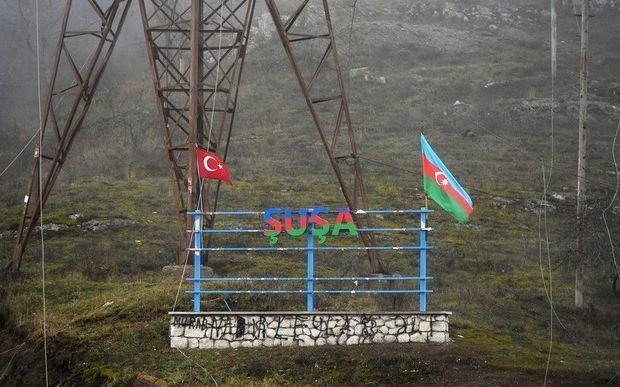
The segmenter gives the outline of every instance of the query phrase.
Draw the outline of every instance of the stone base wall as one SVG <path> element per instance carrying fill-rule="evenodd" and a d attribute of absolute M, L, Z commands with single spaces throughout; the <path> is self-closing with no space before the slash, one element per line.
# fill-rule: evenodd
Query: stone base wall
<path fill-rule="evenodd" d="M 444 343 L 449 342 L 449 312 L 382 312 L 369 314 L 341 312 L 321 312 L 309 313 L 287 312 L 205 312 L 201 313 L 185 312 L 172 312 L 170 323 L 170 344 L 173 349 L 202 348 L 207 349 L 270 346 L 352 345 L 367 343 L 390 343 L 429 342 Z"/>

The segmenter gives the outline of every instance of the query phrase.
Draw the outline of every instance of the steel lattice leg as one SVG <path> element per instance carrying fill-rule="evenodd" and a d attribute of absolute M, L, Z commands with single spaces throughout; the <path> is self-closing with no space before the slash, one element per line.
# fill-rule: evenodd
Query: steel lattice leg
<path fill-rule="evenodd" d="M 185 212 L 193 211 L 201 205 L 205 212 L 215 211 L 220 187 L 219 182 L 208 181 L 201 194 L 195 166 L 195 155 L 193 150 L 197 146 L 210 149 L 226 161 L 237 104 L 238 89 L 246 52 L 255 0 L 140 0 L 140 7 L 156 95 L 160 121 L 178 217 L 182 247 L 188 247 L 190 242 L 187 230 L 191 229 L 192 219 L 185 216 Z M 212 227 L 214 216 L 207 216 L 205 227 Z M 184 254 L 179 259 L 184 262 Z"/>
<path fill-rule="evenodd" d="M 341 74 L 340 64 L 327 0 L 312 2 L 308 0 L 298 0 L 298 5 L 285 20 L 281 15 L 277 0 L 265 0 L 288 58 L 295 73 L 312 118 L 323 144 L 349 209 L 368 209 L 367 195 L 348 107 L 346 94 Z M 294 50 L 300 45 L 317 43 L 323 41 L 322 48 L 313 67 L 308 70 L 304 69 Z M 316 12 L 326 23 L 317 29 L 314 25 L 309 26 L 300 22 L 300 16 L 305 12 Z M 375 250 L 367 252 L 373 273 L 386 273 Z M 369 216 L 355 214 L 354 219 L 358 227 L 371 227 Z M 346 179 L 341 163 L 347 160 L 353 160 L 351 179 Z M 325 113 L 324 105 L 328 105 L 337 112 L 335 122 L 332 126 Z M 374 246 L 375 242 L 372 234 L 360 233 L 364 246 Z"/>
<path fill-rule="evenodd" d="M 17 233 L 17 239 L 13 254 L 6 269 L 13 272 L 19 270 L 27 243 L 40 215 L 40 207 L 44 206 L 58 177 L 75 137 L 81 128 L 99 82 L 111 55 L 129 8 L 131 0 L 89 0 L 87 10 L 81 9 L 79 15 L 72 15 L 72 0 L 67 0 L 62 21 L 61 31 L 54 56 L 50 82 L 42 120 L 42 148 L 35 148 L 32 171 L 29 177 L 28 189 L 24 201 Z M 80 55 L 78 48 L 90 47 L 92 50 L 89 56 Z M 43 182 L 39 188 L 39 179 Z M 39 177 L 39 170 L 43 171 Z"/>

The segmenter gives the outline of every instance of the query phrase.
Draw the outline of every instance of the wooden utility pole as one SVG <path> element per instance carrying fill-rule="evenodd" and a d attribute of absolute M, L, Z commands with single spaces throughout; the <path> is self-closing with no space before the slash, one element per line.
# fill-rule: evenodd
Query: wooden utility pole
<path fill-rule="evenodd" d="M 555 81 L 557 69 L 557 17 L 555 4 L 555 0 L 550 0 L 550 5 L 551 39 L 551 76 L 552 88 L 553 88 Z M 552 100 L 552 104 L 555 103 Z M 553 104 L 552 109 L 554 108 Z"/>
<path fill-rule="evenodd" d="M 586 148 L 587 87 L 588 47 L 589 0 L 582 0 L 581 15 L 581 60 L 580 83 L 579 124 L 578 170 L 577 173 L 578 178 L 577 185 L 577 242 L 576 246 L 577 254 L 577 258 L 575 276 L 575 305 L 579 307 L 583 306 L 584 296 L 584 281 L 583 277 L 584 261 L 583 241 L 584 233 L 584 214 L 586 203 L 586 184 L 585 180 L 586 174 L 586 163 L 587 159 Z"/>

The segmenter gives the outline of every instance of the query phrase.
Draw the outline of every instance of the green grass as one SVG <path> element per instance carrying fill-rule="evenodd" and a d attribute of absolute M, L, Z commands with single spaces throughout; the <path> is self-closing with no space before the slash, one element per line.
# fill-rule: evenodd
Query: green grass
<path fill-rule="evenodd" d="M 51 342 L 70 343 L 68 350 L 80 354 L 80 361 L 72 364 L 70 373 L 83 381 L 113 385 L 131 383 L 138 373 L 143 372 L 176 384 L 212 383 L 211 376 L 224 385 L 246 384 L 271 385 L 316 381 L 320 383 L 378 383 L 390 379 L 393 383 L 420 382 L 426 378 L 449 377 L 441 365 L 454 352 L 489 374 L 496 372 L 538 375 L 544 370 L 548 346 L 548 305 L 541 287 L 535 240 L 536 227 L 524 231 L 519 225 L 533 215 L 518 209 L 510 216 L 481 200 L 474 228 L 457 226 L 446 215 L 438 212 L 430 216 L 433 228 L 429 238 L 436 249 L 430 256 L 430 271 L 436 279 L 432 285 L 436 292 L 430 298 L 430 309 L 452 310 L 451 335 L 455 342 L 439 355 L 423 346 L 415 351 L 433 357 L 436 362 L 426 364 L 403 346 L 380 346 L 373 352 L 366 346 L 328 350 L 283 348 L 225 351 L 188 351 L 191 361 L 168 347 L 168 312 L 174 301 L 178 279 L 163 279 L 158 268 L 175 260 L 170 246 L 176 243 L 173 224 L 161 225 L 163 214 L 151 214 L 156 207 L 132 200 L 139 186 L 141 196 L 163 202 L 157 195 L 164 178 L 128 183 L 119 181 L 83 183 L 74 191 L 77 199 L 97 189 L 101 200 L 116 201 L 117 197 L 123 197 L 113 211 L 135 221 L 136 225 L 99 232 L 79 233 L 77 225 L 46 239 L 48 258 L 46 287 L 49 337 Z M 555 322 L 555 339 L 550 374 L 570 380 L 583 380 L 594 372 L 612 377 L 618 365 L 618 331 L 608 321 L 617 321 L 618 315 L 611 298 L 598 299 L 588 313 L 576 311 L 572 308 L 570 271 L 554 270 L 556 308 L 566 327 L 562 328 Z M 16 338 L 36 343 L 41 334 L 40 269 L 35 259 L 38 250 L 34 242 L 25 259 L 22 277 L 16 281 L 2 281 L 1 334 L 9 342 L 20 344 Z M 254 256 L 246 254 L 231 258 L 212 256 L 210 264 L 218 275 L 304 274 L 303 260 L 295 256 Z M 228 299 L 236 310 L 275 310 L 304 308 L 299 297 L 240 297 Z M 391 300 L 379 301 L 371 297 L 320 297 L 319 304 L 324 310 L 384 310 Z M 333 261 L 325 257 L 318 259 L 317 274 L 336 276 L 349 261 L 348 273 L 365 272 L 366 259 L 351 256 Z M 389 259 L 395 272 L 404 273 L 415 269 L 415 263 Z M 211 298 L 205 306 L 211 310 L 224 310 L 221 298 Z M 190 310 L 190 298 L 181 293 L 178 309 Z M 57 201 L 51 212 L 61 215 L 67 212 Z M 92 216 L 105 216 L 106 212 L 90 208 Z M 63 362 L 51 371 L 55 375 L 67 366 Z M 397 220 L 386 218 L 385 225 L 397 224 Z M 137 202 L 140 210 L 125 211 Z M 2 240 L 4 250 L 10 247 L 9 241 Z M 416 364 L 414 372 L 407 372 L 409 365 Z M 206 366 L 207 374 L 196 363 Z"/>
<path fill-rule="evenodd" d="M 546 253 L 539 257 L 539 220 L 532 203 L 542 195 L 541 160 L 550 163 L 548 65 L 546 24 L 528 21 L 500 26 L 496 36 L 484 24 L 467 23 L 430 16 L 446 2 L 405 3 L 384 4 L 383 10 L 360 4 L 351 38 L 352 50 L 347 54 L 350 14 L 349 6 L 335 7 L 340 49 L 344 69 L 367 66 L 375 76 L 387 76 L 386 86 L 349 78 L 345 79 L 353 124 L 361 155 L 401 169 L 362 160 L 371 208 L 417 208 L 424 204 L 420 178 L 418 128 L 423 126 L 434 148 L 473 197 L 475 210 L 471 222 L 462 227 L 441 210 L 430 215 L 432 253 L 429 257 L 429 272 L 434 278 L 428 308 L 452 311 L 451 332 L 454 343 L 447 345 L 394 345 L 322 348 L 265 348 L 224 351 L 187 351 L 189 359 L 168 347 L 168 312 L 174 304 L 179 278 L 163 278 L 160 267 L 175 263 L 179 252 L 175 216 L 160 149 L 153 150 L 152 140 L 139 144 L 138 149 L 119 148 L 131 123 L 121 116 L 98 124 L 114 130 L 115 135 L 77 139 L 75 147 L 104 155 L 105 163 L 86 160 L 83 165 L 69 158 L 45 209 L 44 222 L 67 225 L 67 229 L 46 236 L 46 281 L 51 380 L 67 384 L 128 385 L 139 372 L 152 375 L 173 384 L 204 385 L 217 381 L 221 385 L 376 384 L 542 384 L 549 342 L 549 306 L 540 270 L 548 280 Z M 562 324 L 555 319 L 550 374 L 555 385 L 612 384 L 620 367 L 620 313 L 618 301 L 609 290 L 613 269 L 599 208 L 610 199 L 615 181 L 605 172 L 612 169 L 610 147 L 618 115 L 597 107 L 591 111 L 589 178 L 593 180 L 588 228 L 587 305 L 582 309 L 573 307 L 574 259 L 574 197 L 576 161 L 576 80 L 578 50 L 572 14 L 560 13 L 560 66 L 556 83 L 555 166 L 549 192 L 567 195 L 566 201 L 550 200 L 556 208 L 548 213 L 554 305 Z M 296 208 L 323 205 L 333 209 L 342 207 L 342 198 L 278 41 L 269 41 L 248 56 L 229 157 L 234 186 L 223 186 L 220 209 L 259 210 L 275 206 Z M 42 318 L 38 237 L 29 244 L 20 278 L 0 280 L 0 363 L 8 364 L 15 353 L 16 364 L 9 372 L 19 384 L 42 384 Z M 295 254 L 212 254 L 208 265 L 221 276 L 303 275 L 304 258 Z M 402 297 L 320 296 L 317 304 L 324 310 L 381 310 L 396 305 L 414 309 L 417 302 Z M 595 64 L 616 61 L 609 30 L 618 30 L 612 14 L 597 17 L 600 28 L 593 30 L 593 42 L 600 43 L 591 74 L 603 86 L 617 81 L 615 72 Z M 317 255 L 317 275 L 368 275 L 367 258 L 361 254 Z M 301 296 L 240 296 L 227 299 L 235 310 L 303 309 Z M 16 229 L 24 192 L 14 180 L 0 186 L 0 232 Z M 381 256 L 391 273 L 415 273 L 417 260 L 405 254 Z M 86 233 L 82 228 L 89 220 L 129 220 L 128 225 Z M 415 217 L 386 217 L 377 223 L 385 226 L 418 225 Z M 144 138 L 156 136 L 156 114 L 144 114 Z M 528 0 L 517 3 L 525 21 L 539 4 Z M 215 240 L 222 244 L 251 243 L 251 237 L 232 236 Z M 1 258 L 10 258 L 13 239 L 0 238 Z M 223 299 L 214 297 L 204 306 L 211 310 L 225 310 Z M 190 298 L 181 291 L 178 310 L 191 310 Z M 426 14 L 408 14 L 409 7 L 429 6 Z M 488 0 L 462 2 L 466 7 L 495 4 Z M 611 214 L 612 235 L 618 235 L 620 220 Z M 242 225 L 239 219 L 217 219 L 231 228 Z M 389 236 L 389 243 L 411 243 L 407 237 Z M 462 136 L 466 128 L 475 132 L 473 137 Z M 283 237 L 281 243 L 304 243 Z M 263 227 L 258 217 L 251 226 Z M 342 244 L 340 238 L 327 243 Z"/>

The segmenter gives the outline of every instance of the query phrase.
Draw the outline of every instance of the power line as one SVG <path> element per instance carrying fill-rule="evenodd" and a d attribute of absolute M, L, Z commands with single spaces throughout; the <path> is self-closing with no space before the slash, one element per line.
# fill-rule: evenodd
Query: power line
<path fill-rule="evenodd" d="M 557 69 L 557 20 L 556 15 L 555 0 L 550 0 L 550 5 L 551 43 L 550 47 L 551 51 L 550 55 L 551 65 L 551 97 L 550 120 L 550 129 L 551 153 L 548 179 L 545 178 L 545 166 L 542 162 L 542 169 L 543 191 L 541 205 L 542 210 L 539 214 L 539 263 L 541 274 L 541 278 L 546 295 L 549 302 L 550 313 L 549 318 L 549 341 L 548 354 L 546 362 L 543 386 L 547 385 L 549 367 L 553 348 L 553 323 L 555 315 L 562 324 L 554 309 L 553 297 L 551 258 L 549 242 L 549 235 L 547 219 L 547 209 L 545 205 L 547 200 L 547 191 L 550 185 L 554 165 L 555 157 L 554 125 L 555 121 L 555 81 Z M 542 224 L 544 221 L 544 229 L 546 253 L 548 267 L 549 287 L 548 291 L 545 281 L 544 272 L 542 265 Z"/>
<path fill-rule="evenodd" d="M 189 360 L 204 371 L 211 379 L 216 387 L 218 387 L 219 386 L 216 380 L 215 379 L 209 372 L 206 368 L 199 363 L 194 360 L 184 353 L 181 349 L 177 348 L 176 348 L 185 358 Z"/>
<path fill-rule="evenodd" d="M 3 170 L 0 174 L 1 178 L 6 172 L 14 163 L 21 155 L 30 144 L 36 137 L 42 129 L 40 127 L 31 137 L 18 153 L 11 161 Z M 95 46 L 91 51 L 86 59 L 80 68 L 80 74 L 87 64 L 88 64 L 96 49 Z M 54 109 L 57 109 L 59 107 L 66 95 L 67 94 L 63 94 L 58 100 L 54 106 Z M 40 84 L 38 84 L 38 89 L 40 89 Z M 37 63 L 39 63 L 39 59 L 37 59 Z M 41 122 L 38 126 L 42 126 Z M 38 74 L 40 71 L 38 68 Z M 38 82 L 40 83 L 40 79 Z"/>
<path fill-rule="evenodd" d="M 6 172 L 14 163 L 21 155 L 38 135 L 40 131 L 40 129 L 38 129 L 31 137 L 27 142 L 17 154 L 9 163 L 3 170 L 0 174 L 1 178 Z"/>
<path fill-rule="evenodd" d="M 43 208 L 42 171 L 42 164 L 41 159 L 43 140 L 43 132 L 42 128 L 43 124 L 42 109 L 41 84 L 40 63 L 40 46 L 39 7 L 39 0 L 35 0 L 36 32 L 36 47 L 37 51 L 36 55 L 37 65 L 37 90 L 38 102 L 39 124 L 39 147 L 38 168 L 39 182 L 38 186 L 39 194 L 40 228 L 41 251 L 42 289 L 43 326 L 44 361 L 45 371 L 45 378 L 46 386 L 49 386 L 48 360 L 47 345 L 46 303 L 45 270 L 45 251 L 43 221 L 44 223 Z"/>
<path fill-rule="evenodd" d="M 620 129 L 620 121 L 619 121 L 614 137 L 612 145 L 612 156 L 614 164 L 616 175 L 616 185 L 614 193 L 611 199 L 609 204 L 602 212 L 602 216 L 607 233 L 610 245 L 613 262 L 619 278 L 620 276 L 620 268 L 617 261 L 615 253 L 615 249 L 613 241 L 609 227 L 606 217 L 606 213 L 611 209 L 618 195 L 620 184 L 620 179 L 617 160 L 615 154 L 615 148 L 618 136 Z"/>
<path fill-rule="evenodd" d="M 516 145 L 511 141 L 497 134 L 486 128 L 478 123 L 477 128 L 482 130 L 495 137 L 500 141 L 507 145 L 511 146 L 511 149 L 520 152 L 528 157 L 532 157 L 531 153 L 526 151 L 521 147 Z M 548 169 L 565 172 L 572 177 L 578 177 L 578 175 L 570 169 L 566 167 L 561 167 L 557 166 L 553 161 L 552 163 L 548 168 Z M 590 178 L 584 178 L 584 180 L 595 184 L 601 186 L 605 186 L 608 188 L 615 188 L 615 186 L 606 182 L 602 180 Z M 543 163 L 545 162 L 544 158 L 537 154 L 534 156 L 537 161 Z"/>
<path fill-rule="evenodd" d="M 539 253 L 539 264 L 541 272 L 541 277 L 546 294 L 549 302 L 550 312 L 549 323 L 550 321 L 549 332 L 549 346 L 545 369 L 544 386 L 546 386 L 553 345 L 553 319 L 555 310 L 553 304 L 552 272 L 551 265 L 550 246 L 547 219 L 547 209 L 545 205 L 547 191 L 548 181 L 545 176 L 545 168 L 543 163 L 542 168 L 543 191 L 541 205 L 541 212 L 539 212 L 538 221 Z M 543 234 L 542 236 L 543 222 L 544 224 L 544 243 L 548 266 L 548 274 L 549 288 L 547 289 L 544 276 L 544 271 L 542 265 L 543 243 Z"/>
<path fill-rule="evenodd" d="M 218 52 L 216 62 L 216 74 L 213 93 L 213 101 L 209 125 L 209 130 L 207 142 L 207 148 L 210 149 L 212 129 L 216 104 L 218 84 L 219 80 L 220 72 L 220 60 L 222 44 L 222 40 L 223 32 L 222 34 L 223 18 L 223 14 L 224 0 L 221 0 L 219 11 L 220 20 L 219 21 L 219 33 Z"/>
<path fill-rule="evenodd" d="M 419 175 L 420 173 L 415 171 L 398 166 L 391 164 L 372 159 L 368 158 L 364 156 L 358 155 L 359 158 L 375 164 L 384 166 L 405 172 L 406 172 L 412 175 Z M 498 195 L 478 188 L 471 187 L 473 186 L 468 185 L 468 191 L 470 191 L 478 193 L 492 197 L 496 197 Z M 530 194 L 534 194 L 537 192 L 529 191 L 512 191 L 518 193 Z"/>

